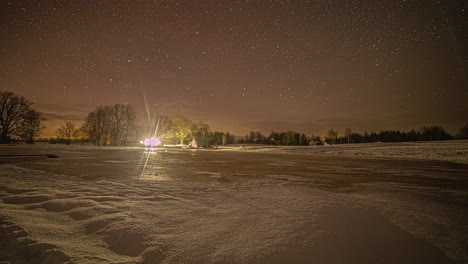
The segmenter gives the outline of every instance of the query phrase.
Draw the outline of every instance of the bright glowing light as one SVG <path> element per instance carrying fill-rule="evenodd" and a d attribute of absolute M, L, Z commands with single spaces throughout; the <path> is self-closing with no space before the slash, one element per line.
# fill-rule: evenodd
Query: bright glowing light
<path fill-rule="evenodd" d="M 145 139 L 143 142 L 143 143 L 145 146 L 149 146 L 153 147 L 157 146 L 161 143 L 159 139 L 157 138 L 151 138 L 149 139 Z"/>

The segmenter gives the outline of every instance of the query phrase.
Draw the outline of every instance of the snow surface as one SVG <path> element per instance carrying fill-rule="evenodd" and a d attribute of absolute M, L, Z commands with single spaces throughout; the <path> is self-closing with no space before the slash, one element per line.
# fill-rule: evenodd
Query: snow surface
<path fill-rule="evenodd" d="M 294 150 L 295 155 L 287 153 L 256 153 L 233 151 L 164 150 L 148 155 L 137 147 L 105 148 L 38 144 L 34 146 L 20 145 L 0 146 L 0 155 L 26 154 L 56 154 L 61 158 L 53 159 L 36 157 L 26 158 L 1 157 L 0 165 L 0 259 L 14 263 L 88 263 L 468 263 L 468 209 L 468 164 L 432 160 L 426 161 L 408 159 L 348 157 L 341 154 L 312 155 Z M 373 145 L 370 150 L 360 147 L 359 151 L 375 152 Z"/>
<path fill-rule="evenodd" d="M 408 159 L 431 160 L 440 160 L 464 163 L 468 163 L 468 140 L 452 140 L 450 141 L 422 142 L 376 143 L 352 144 L 342 144 L 326 146 L 281 146 L 259 145 L 251 144 L 220 148 L 220 150 L 278 153 L 297 153 L 304 154 L 327 155 L 345 156 L 354 157 L 370 157 L 387 158 Z"/>

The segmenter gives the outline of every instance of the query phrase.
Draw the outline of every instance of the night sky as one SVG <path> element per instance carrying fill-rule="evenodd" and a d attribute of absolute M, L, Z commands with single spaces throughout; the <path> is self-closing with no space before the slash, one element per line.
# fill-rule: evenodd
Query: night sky
<path fill-rule="evenodd" d="M 182 115 L 192 119 L 207 121 L 214 130 L 228 130 L 241 136 L 251 130 L 261 130 L 267 134 L 272 130 L 298 130 L 308 133 L 320 134 L 333 127 L 341 133 L 349 126 L 353 131 L 418 128 L 424 125 L 443 125 L 452 133 L 468 121 L 468 1 L 399 0 L 383 1 L 299 1 L 222 1 L 196 0 L 184 1 L 112 1 L 11 1 L 1 0 L 0 5 L 0 89 L 13 91 L 32 100 L 47 119 L 45 134 L 52 134 L 59 122 L 82 120 L 87 113 L 99 104 L 131 103 L 138 112 L 145 113 L 145 100 L 152 112 L 173 116 Z"/>

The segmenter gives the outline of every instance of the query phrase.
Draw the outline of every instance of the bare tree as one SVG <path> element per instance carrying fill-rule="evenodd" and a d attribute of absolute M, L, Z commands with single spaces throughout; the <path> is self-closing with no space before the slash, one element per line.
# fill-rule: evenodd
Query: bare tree
<path fill-rule="evenodd" d="M 75 136 L 76 130 L 75 125 L 71 122 L 65 122 L 58 128 L 56 132 L 58 137 L 66 139 L 66 143 L 69 144 L 70 144 L 70 142 L 71 138 Z"/>
<path fill-rule="evenodd" d="M 96 126 L 96 112 L 94 111 L 89 113 L 85 119 L 83 126 L 86 130 L 88 137 L 88 139 L 94 143 L 94 145 L 98 145 L 98 138 Z"/>
<path fill-rule="evenodd" d="M 89 139 L 88 128 L 86 123 L 84 123 L 81 127 L 76 130 L 74 136 L 76 138 L 80 141 L 81 141 L 81 144 L 84 144 L 87 139 Z"/>
<path fill-rule="evenodd" d="M 22 96 L 16 96 L 13 92 L 5 91 L 0 91 L 0 143 L 10 143 L 10 136 L 18 136 L 23 126 L 27 123 L 26 118 L 32 104 L 31 102 L 30 102 Z"/>
<path fill-rule="evenodd" d="M 108 138 L 109 125 L 108 118 L 108 108 L 102 106 L 98 106 L 94 111 L 90 112 L 86 118 L 85 123 L 86 128 L 87 127 L 88 131 L 89 139 L 93 141 L 95 145 L 101 146 L 107 144 Z"/>
<path fill-rule="evenodd" d="M 117 104 L 109 106 L 105 106 L 107 113 L 106 118 L 107 116 L 108 130 L 111 145 L 119 145 L 126 144 L 127 142 L 130 131 L 134 126 L 136 115 L 132 109 L 130 105 Z"/>
<path fill-rule="evenodd" d="M 106 106 L 108 113 L 107 117 L 109 126 L 109 133 L 110 141 L 111 145 L 119 145 L 122 143 L 121 141 L 124 135 L 125 130 L 126 126 L 126 113 L 125 106 L 120 104 L 116 104 L 111 106 Z"/>
<path fill-rule="evenodd" d="M 40 113 L 32 109 L 30 109 L 24 113 L 23 118 L 23 124 L 18 130 L 18 136 L 24 140 L 25 140 L 25 142 L 29 144 L 33 144 L 34 142 L 35 137 L 37 137 L 40 131 L 44 128 L 41 123 L 42 119 Z"/>
<path fill-rule="evenodd" d="M 126 124 L 124 137 L 123 144 L 127 145 L 129 135 L 131 131 L 131 130 L 135 128 L 136 114 L 133 110 L 131 106 L 127 104 L 125 107 L 125 112 Z"/>
<path fill-rule="evenodd" d="M 136 115 L 130 105 L 116 104 L 112 105 L 100 106 L 88 114 L 84 124 L 89 138 L 95 145 L 117 145 L 126 144 L 131 131 L 134 128 L 135 124 Z"/>

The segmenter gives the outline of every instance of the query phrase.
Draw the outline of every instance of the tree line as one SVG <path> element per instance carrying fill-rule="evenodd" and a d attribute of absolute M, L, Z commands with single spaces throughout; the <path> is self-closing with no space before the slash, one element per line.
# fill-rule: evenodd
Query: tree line
<path fill-rule="evenodd" d="M 247 135 L 237 140 L 230 132 L 212 131 L 207 123 L 201 121 L 195 122 L 184 117 L 171 118 L 164 116 L 154 117 L 145 122 L 138 122 L 137 115 L 130 105 L 116 104 L 98 106 L 85 117 L 81 126 L 77 127 L 73 122 L 64 122 L 56 131 L 56 137 L 49 139 L 49 143 L 64 143 L 69 144 L 73 142 L 87 143 L 88 142 L 98 146 L 111 145 L 124 145 L 137 142 L 142 138 L 157 137 L 167 144 L 187 144 L 195 140 L 200 147 L 207 147 L 237 143 L 242 144 L 297 145 L 312 145 L 358 143 L 385 142 L 428 141 L 458 139 L 468 139 L 468 124 L 461 128 L 457 135 L 453 136 L 446 132 L 442 126 L 430 126 L 424 127 L 417 131 L 413 130 L 407 132 L 396 130 L 387 130 L 376 132 L 357 133 L 348 128 L 340 136 L 337 130 L 330 129 L 326 136 L 316 136 L 294 131 L 277 132 L 273 131 L 267 137 L 258 131 L 252 131 Z M 13 140 L 21 140 L 32 144 L 44 128 L 42 114 L 34 108 L 34 104 L 25 98 L 8 91 L 0 91 L 0 144 L 9 143 Z"/>
<path fill-rule="evenodd" d="M 336 144 L 362 143 L 385 142 L 398 142 L 421 141 L 433 141 L 457 139 L 468 139 L 468 124 L 460 129 L 460 131 L 455 137 L 446 132 L 444 128 L 440 126 L 428 126 L 422 127 L 419 131 L 413 130 L 407 132 L 396 130 L 385 130 L 377 132 L 371 132 L 357 133 L 348 128 L 344 131 L 343 135 L 339 135 L 338 131 L 333 129 L 329 130 L 326 136 L 308 136 L 303 133 L 293 131 L 279 132 L 272 131 L 268 136 L 264 136 L 261 132 L 252 131 L 247 135 L 237 141 L 241 144 L 257 144 L 280 145 L 294 145 L 298 146 Z"/>
<path fill-rule="evenodd" d="M 228 132 L 212 131 L 210 127 L 207 123 L 201 121 L 195 122 L 184 117 L 176 117 L 172 119 L 166 116 L 160 116 L 157 118 L 153 118 L 143 125 L 138 125 L 137 116 L 135 112 L 130 105 L 114 104 L 116 105 L 106 105 L 97 107 L 87 115 L 81 127 L 75 127 L 74 123 L 70 122 L 65 122 L 57 130 L 57 137 L 49 140 L 50 143 L 62 143 L 69 144 L 73 142 L 83 143 L 88 142 L 98 146 L 105 146 L 109 145 L 114 146 L 125 145 L 138 142 L 140 139 L 156 137 L 166 144 L 190 144 L 194 139 L 199 147 L 209 147 L 217 145 L 223 145 L 235 143 L 235 138 Z"/>

